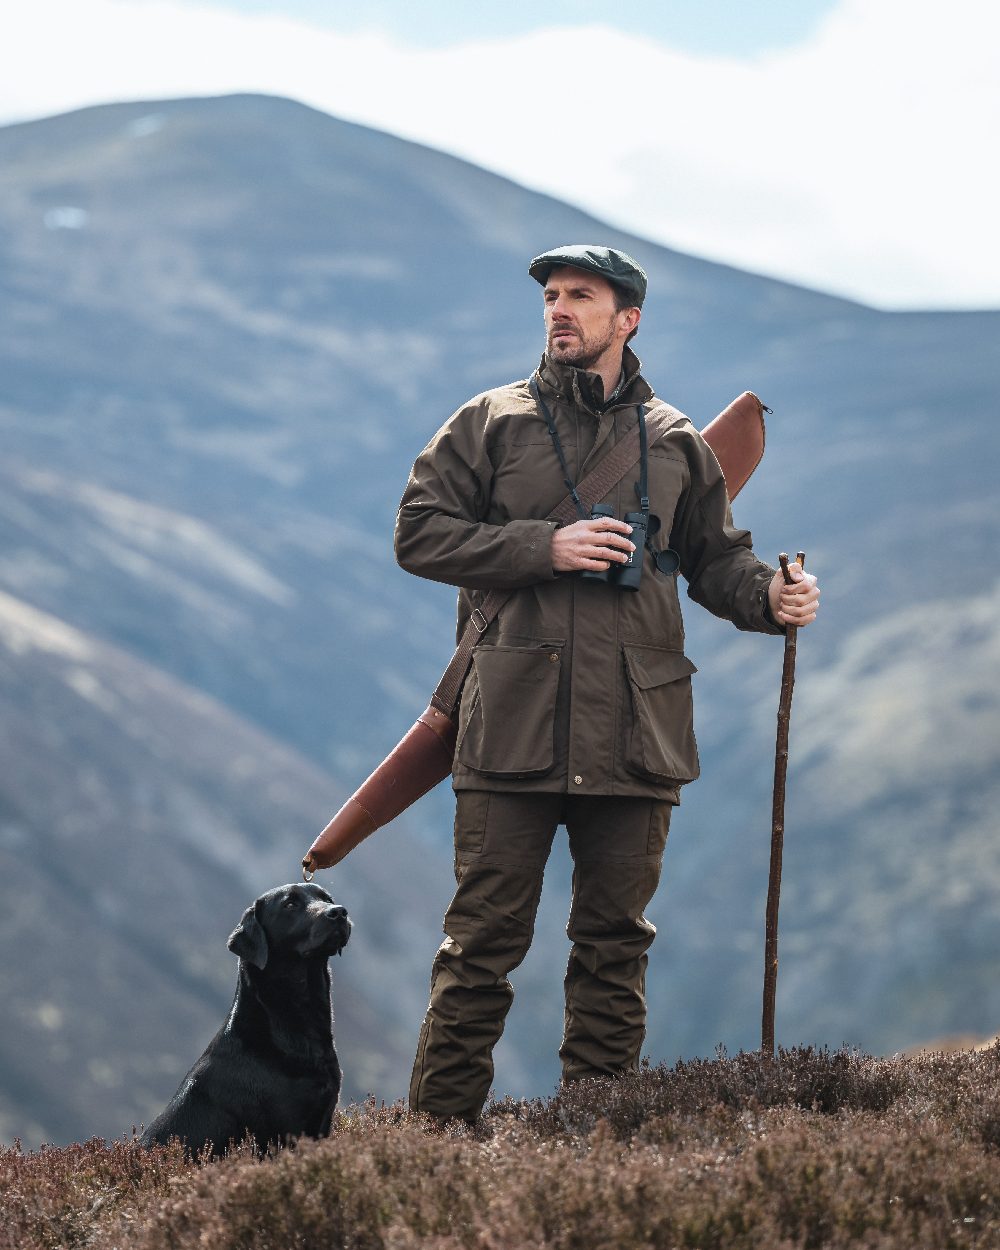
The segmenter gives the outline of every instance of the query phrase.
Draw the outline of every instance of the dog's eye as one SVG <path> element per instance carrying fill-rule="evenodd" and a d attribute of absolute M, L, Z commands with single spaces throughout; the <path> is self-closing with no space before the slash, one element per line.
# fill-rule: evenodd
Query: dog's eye
<path fill-rule="evenodd" d="M 294 908 L 298 905 L 298 901 L 295 896 L 291 896 L 285 900 L 283 906 L 286 908 Z"/>

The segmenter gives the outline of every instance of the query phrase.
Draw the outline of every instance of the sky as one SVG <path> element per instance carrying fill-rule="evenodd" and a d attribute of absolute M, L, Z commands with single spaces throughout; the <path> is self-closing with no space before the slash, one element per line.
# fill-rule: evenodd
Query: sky
<path fill-rule="evenodd" d="M 194 0 L 27 0 L 4 5 L 0 23 L 0 125 L 113 101 L 258 91 L 291 97 L 329 113 L 448 151 L 658 243 L 886 308 L 1000 308 L 1000 249 L 997 245 L 1000 2 L 988 0 L 635 0 L 616 5 L 591 0 Z"/>

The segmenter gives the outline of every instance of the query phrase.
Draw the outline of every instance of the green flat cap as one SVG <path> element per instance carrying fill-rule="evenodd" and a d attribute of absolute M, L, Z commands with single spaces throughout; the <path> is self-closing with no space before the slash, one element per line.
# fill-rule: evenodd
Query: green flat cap
<path fill-rule="evenodd" d="M 603 246 L 589 245 L 565 245 L 535 257 L 530 263 L 528 271 L 530 276 L 544 286 L 553 268 L 561 266 L 570 266 L 592 272 L 626 291 L 634 301 L 634 305 L 641 308 L 647 290 L 647 276 L 633 258 L 621 251 Z"/>

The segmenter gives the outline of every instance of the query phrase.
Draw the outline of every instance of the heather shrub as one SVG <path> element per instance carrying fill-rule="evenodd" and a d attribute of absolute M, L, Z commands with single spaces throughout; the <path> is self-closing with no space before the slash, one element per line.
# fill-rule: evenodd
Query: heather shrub
<path fill-rule="evenodd" d="M 927 1126 L 902 1136 L 869 1113 L 820 1114 L 791 1108 L 773 1108 L 728 1124 L 733 1135 L 710 1142 L 700 1132 L 674 1142 L 669 1152 L 652 1143 L 622 1143 L 605 1123 L 577 1140 L 540 1138 L 516 1119 L 496 1123 L 491 1137 L 444 1133 L 414 1121 L 379 1130 L 350 1125 L 329 1141 L 305 1144 L 264 1163 L 247 1158 L 227 1161 L 182 1179 L 172 1196 L 152 1207 L 131 1245 L 144 1248 L 212 1246 L 214 1250 L 344 1247 L 360 1250 L 458 1249 L 638 1250 L 644 1247 L 697 1247 L 701 1250 L 868 1247 L 903 1250 L 995 1244 L 1000 1230 L 1000 1159 Z"/>
<path fill-rule="evenodd" d="M 477 1127 L 441 1127 L 398 1106 L 363 1105 L 338 1116 L 329 1139 L 301 1142 L 261 1160 L 245 1148 L 215 1163 L 190 1162 L 177 1149 L 143 1151 L 133 1143 L 91 1144 L 25 1155 L 17 1149 L 0 1152 L 0 1249 L 85 1246 L 100 1250 L 321 1250 L 592 1250 L 949 1250 L 1000 1245 L 1000 1059 L 998 1051 L 876 1059 L 853 1052 L 801 1048 L 771 1058 L 744 1054 L 642 1069 L 622 1079 L 582 1081 L 546 1100 L 493 1102 Z"/>
<path fill-rule="evenodd" d="M 849 1050 L 835 1051 L 808 1047 L 779 1051 L 775 1059 L 755 1051 L 730 1058 L 721 1049 L 715 1060 L 700 1059 L 679 1062 L 673 1067 L 644 1065 L 637 1071 L 615 1080 L 594 1078 L 572 1084 L 551 1099 L 530 1104 L 526 1118 L 544 1133 L 588 1132 L 600 1120 L 606 1120 L 623 1140 L 637 1134 L 653 1117 L 697 1115 L 716 1105 L 737 1108 L 793 1106 L 826 1114 L 842 1110 L 883 1111 L 905 1093 L 908 1079 L 905 1064 L 895 1060 L 879 1059 Z"/>
<path fill-rule="evenodd" d="M 177 1145 L 145 1151 L 135 1142 L 116 1141 L 111 1146 L 96 1138 L 86 1143 L 63 1148 L 45 1147 L 33 1154 L 23 1153 L 19 1145 L 0 1147 L 0 1250 L 59 1250 L 88 1244 L 106 1209 L 141 1194 L 148 1200 L 166 1191 L 172 1179 L 192 1168 Z"/>
<path fill-rule="evenodd" d="M 418 1238 L 445 1236 L 471 1223 L 473 1209 L 481 1199 L 472 1160 L 463 1155 L 463 1141 L 410 1124 L 392 1126 L 376 1118 L 342 1118 L 333 1135 L 323 1142 L 305 1140 L 262 1161 L 247 1155 L 200 1169 L 150 1212 L 144 1230 L 129 1244 L 138 1248 L 210 1246 L 215 1250 L 252 1246 L 264 1250 L 350 1246 L 354 1250 L 381 1250 L 395 1226 Z"/>

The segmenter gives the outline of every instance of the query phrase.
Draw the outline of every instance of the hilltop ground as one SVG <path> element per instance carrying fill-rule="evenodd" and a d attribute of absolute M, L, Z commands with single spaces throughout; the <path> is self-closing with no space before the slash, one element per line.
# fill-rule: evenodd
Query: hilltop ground
<path fill-rule="evenodd" d="M 212 1165 L 189 1162 L 177 1148 L 143 1151 L 135 1142 L 91 1143 L 27 1154 L 15 1148 L 0 1150 L 0 1250 L 87 1246 L 229 1250 L 310 1248 L 480 1250 L 697 1248 L 719 1250 L 865 1247 L 876 1250 L 1000 1245 L 1000 1046 L 984 1050 L 876 1059 L 849 1051 L 783 1050 L 775 1062 L 755 1053 L 648 1068 L 619 1081 L 584 1081 L 548 1100 L 493 1102 L 478 1127 L 439 1128 L 398 1106 L 355 1105 L 340 1116 L 329 1140 L 303 1143 L 259 1161 L 244 1149 Z"/>

